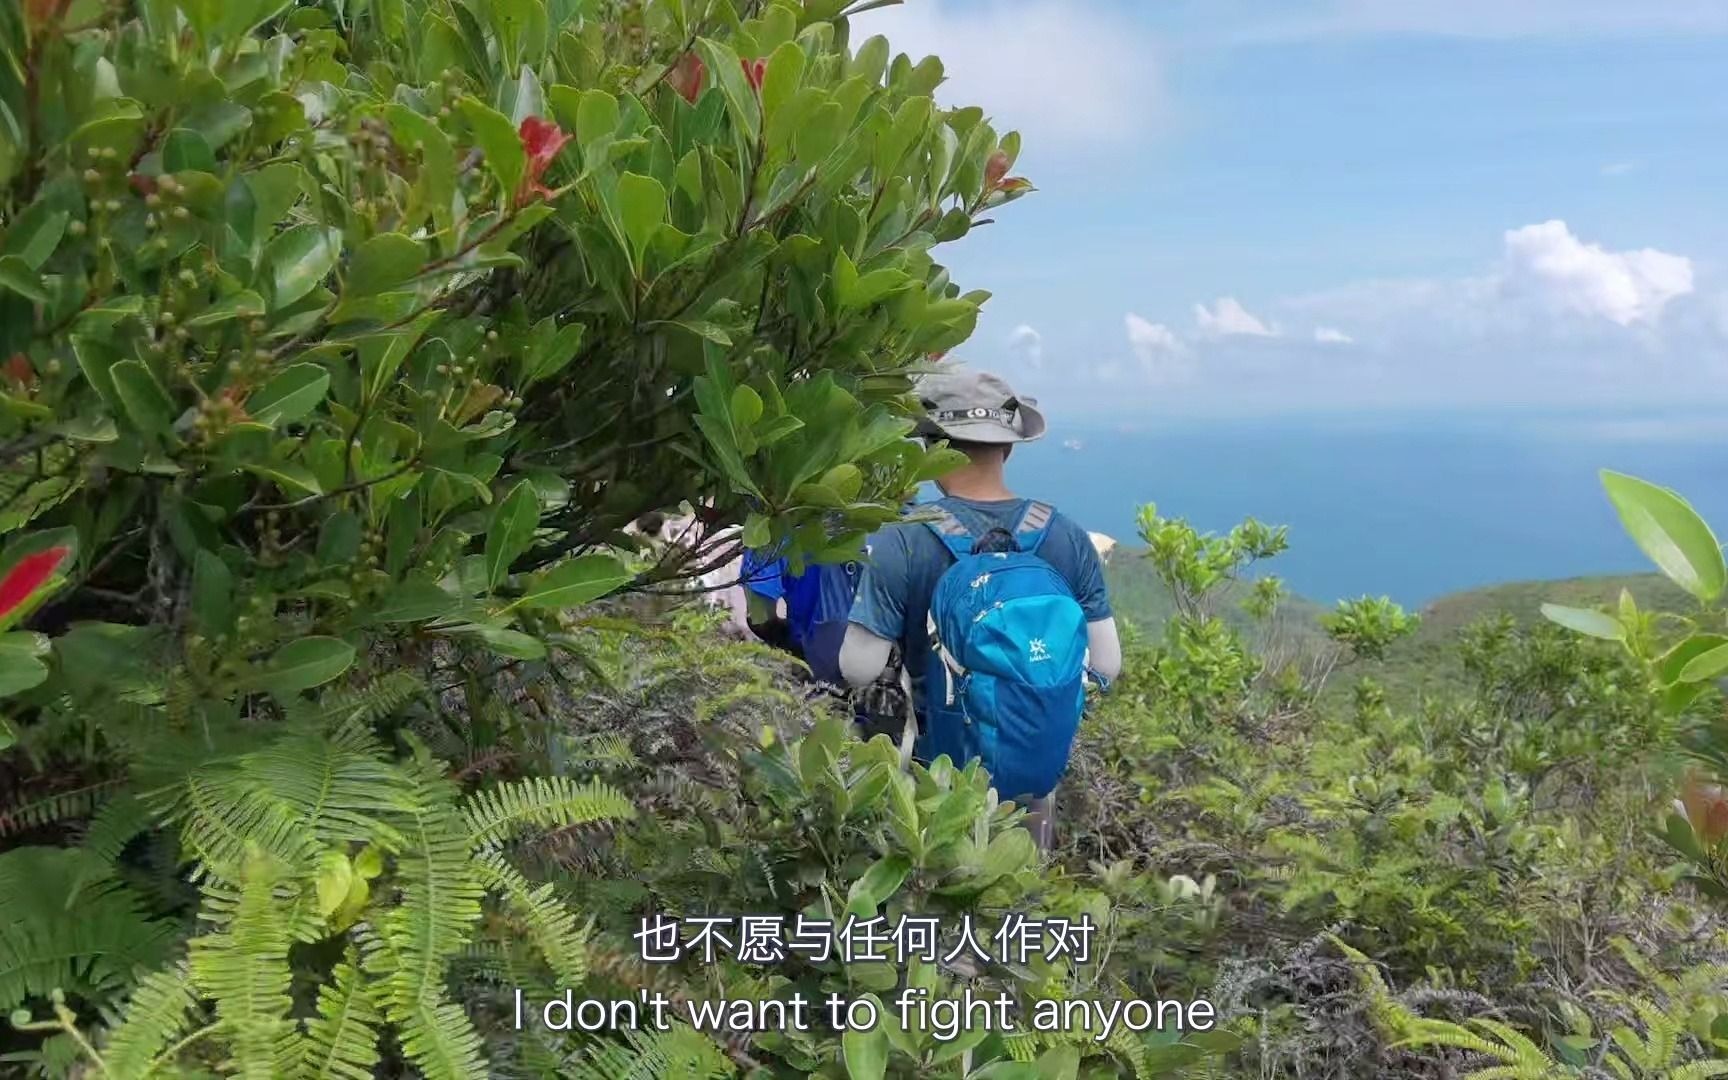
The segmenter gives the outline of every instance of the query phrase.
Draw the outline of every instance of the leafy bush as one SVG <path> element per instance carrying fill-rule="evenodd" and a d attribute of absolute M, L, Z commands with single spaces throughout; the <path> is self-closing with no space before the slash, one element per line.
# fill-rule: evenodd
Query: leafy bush
<path fill-rule="evenodd" d="M 0 14 L 0 605 L 0 746 L 14 746 L 0 783 L 0 832 L 40 845 L 9 853 L 9 874 L 55 872 L 93 921 L 60 961 L 52 908 L 30 907 L 21 931 L 0 938 L 0 989 L 53 1035 L 26 1057 L 52 1073 L 99 1054 L 117 1076 L 144 1062 L 275 1075 L 409 1060 L 430 1076 L 483 1074 L 483 1037 L 447 994 L 464 957 L 513 937 L 537 944 L 521 977 L 582 979 L 578 914 L 525 876 L 506 842 L 519 826 L 560 831 L 631 810 L 616 791 L 571 777 L 559 690 L 570 681 L 579 608 L 606 595 L 696 575 L 748 545 L 789 540 L 795 561 L 849 556 L 915 486 L 955 460 L 909 441 L 909 377 L 924 358 L 966 338 L 986 295 L 961 292 L 931 253 L 1031 187 L 1007 174 L 1019 147 L 975 110 L 936 107 L 941 62 L 894 56 L 883 39 L 852 43 L 843 3 L 396 0 L 371 3 L 32 0 Z M 700 508 L 700 535 L 645 566 L 619 558 L 624 523 L 683 501 Z M 170 956 L 173 925 L 191 936 L 187 958 Z"/>

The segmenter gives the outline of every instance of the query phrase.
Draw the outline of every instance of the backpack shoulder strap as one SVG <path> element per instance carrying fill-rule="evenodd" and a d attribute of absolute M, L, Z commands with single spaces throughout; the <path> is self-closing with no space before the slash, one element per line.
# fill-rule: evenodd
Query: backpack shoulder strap
<path fill-rule="evenodd" d="M 1054 507 L 1047 503 L 1033 500 L 1028 502 L 1015 529 L 1016 537 L 1023 551 L 1036 554 L 1047 534 L 1055 513 Z"/>
<path fill-rule="evenodd" d="M 958 559 L 971 552 L 974 539 L 965 524 L 954 514 L 944 507 L 932 506 L 930 511 L 935 515 L 934 519 L 925 522 L 952 555 Z"/>

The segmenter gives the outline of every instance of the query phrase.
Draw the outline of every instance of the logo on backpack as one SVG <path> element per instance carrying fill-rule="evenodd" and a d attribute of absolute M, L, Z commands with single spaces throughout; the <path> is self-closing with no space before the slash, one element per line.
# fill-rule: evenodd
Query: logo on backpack
<path fill-rule="evenodd" d="M 1003 799 L 1039 798 L 1051 793 L 1065 770 L 1084 707 L 1087 637 L 1084 611 L 1061 575 L 1037 553 L 1054 512 L 1046 503 L 1029 503 L 1014 530 L 992 529 L 976 540 L 960 519 L 947 511 L 930 525 L 955 560 L 936 583 L 927 626 L 933 649 L 925 664 L 926 729 L 921 756 L 928 761 L 945 754 L 959 765 L 979 757 Z"/>

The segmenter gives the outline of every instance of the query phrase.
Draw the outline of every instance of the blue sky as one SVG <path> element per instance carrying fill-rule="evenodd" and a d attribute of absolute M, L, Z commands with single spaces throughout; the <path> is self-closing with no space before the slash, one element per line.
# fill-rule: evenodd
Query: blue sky
<path fill-rule="evenodd" d="M 1657 408 L 1728 401 L 1728 1 L 1596 0 L 911 0 L 859 19 L 858 34 L 885 33 L 898 50 L 942 55 L 950 75 L 943 102 L 984 106 L 1001 130 L 1021 129 L 1026 146 L 1017 170 L 1041 189 L 968 238 L 940 250 L 961 284 L 995 292 L 964 360 L 1004 371 L 1051 406 L 1128 421 L 1153 416 L 1461 408 Z"/>

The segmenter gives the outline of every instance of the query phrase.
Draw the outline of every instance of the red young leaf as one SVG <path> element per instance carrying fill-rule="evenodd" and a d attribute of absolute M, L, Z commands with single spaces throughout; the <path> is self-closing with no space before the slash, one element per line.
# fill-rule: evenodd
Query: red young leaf
<path fill-rule="evenodd" d="M 680 59 L 668 78 L 668 83 L 689 103 L 693 105 L 704 89 L 706 66 L 695 52 L 686 52 Z"/>
<path fill-rule="evenodd" d="M 524 119 L 519 130 L 519 137 L 528 158 L 528 167 L 517 198 L 519 203 L 527 201 L 529 196 L 550 197 L 553 193 L 540 182 L 550 166 L 571 139 L 557 124 L 532 116 Z"/>
<path fill-rule="evenodd" d="M 68 546 L 56 546 L 23 556 L 0 580 L 0 616 L 8 615 L 34 594 L 54 573 L 70 553 Z"/>

